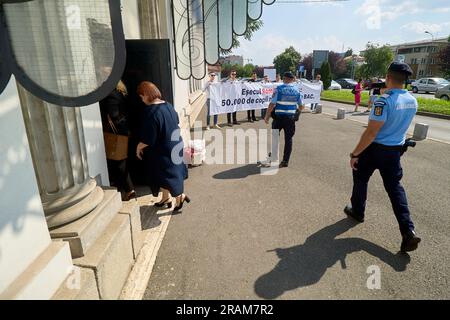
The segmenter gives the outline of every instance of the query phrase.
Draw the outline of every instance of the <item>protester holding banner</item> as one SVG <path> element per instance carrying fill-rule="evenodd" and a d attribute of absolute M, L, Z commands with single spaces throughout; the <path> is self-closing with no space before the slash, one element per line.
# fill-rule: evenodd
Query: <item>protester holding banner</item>
<path fill-rule="evenodd" d="M 271 83 L 271 82 L 268 75 L 265 75 L 263 80 L 262 83 L 263 84 L 267 84 Z M 267 112 L 267 108 L 263 108 L 262 110 L 261 108 L 261 119 L 264 120 Z"/>
<path fill-rule="evenodd" d="M 256 116 L 254 108 L 253 110 L 248 110 L 247 113 L 248 122 L 254 123 L 253 122 L 257 121 Z M 248 82 L 250 82 L 255 83 L 257 79 L 257 75 L 255 71 L 254 73 L 253 71 L 251 79 L 248 80 Z"/>
<path fill-rule="evenodd" d="M 210 129 L 210 117 L 211 110 L 210 87 L 215 81 L 216 75 L 215 73 L 210 73 L 209 76 L 209 81 L 206 82 L 204 87 L 203 92 L 206 92 L 206 97 L 207 99 L 206 103 L 207 109 L 207 123 L 206 130 Z M 221 128 L 218 124 L 218 115 L 214 115 L 214 127 L 218 129 L 222 129 Z"/>
<path fill-rule="evenodd" d="M 227 118 L 228 126 L 232 127 L 233 125 L 237 125 L 241 124 L 237 121 L 237 112 L 232 112 L 234 113 L 229 113 L 227 114 Z M 237 74 L 235 70 L 231 70 L 230 77 L 227 82 L 230 83 L 237 83 L 237 79 L 236 76 Z"/>
<path fill-rule="evenodd" d="M 272 142 L 272 152 L 267 162 L 261 164 L 264 166 L 270 166 L 272 162 L 278 162 L 278 138 L 281 130 L 284 130 L 285 140 L 285 145 L 283 159 L 279 166 L 280 168 L 284 168 L 288 167 L 289 162 L 292 151 L 293 137 L 295 134 L 295 122 L 296 114 L 304 108 L 302 99 L 302 95 L 298 86 L 295 82 L 295 76 L 290 72 L 286 72 L 284 75 L 284 84 L 277 87 L 274 93 L 265 118 L 266 123 L 268 124 L 270 115 L 274 114 L 274 120 L 272 124 L 273 136 L 274 138 Z"/>
<path fill-rule="evenodd" d="M 318 74 L 315 81 L 312 82 L 315 83 L 322 85 L 321 86 L 321 93 L 322 93 L 324 89 L 323 84 L 323 82 L 321 80 L 321 76 L 322 75 Z M 318 103 L 312 103 L 311 106 L 311 110 L 312 112 L 316 110 Z"/>

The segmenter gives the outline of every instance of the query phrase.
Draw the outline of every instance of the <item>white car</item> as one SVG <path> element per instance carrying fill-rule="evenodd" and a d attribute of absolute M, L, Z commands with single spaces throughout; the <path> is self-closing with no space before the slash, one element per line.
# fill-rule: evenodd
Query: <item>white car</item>
<path fill-rule="evenodd" d="M 331 85 L 330 84 L 329 90 L 341 90 L 342 88 L 342 86 L 338 83 L 336 81 L 332 80 Z"/>
<path fill-rule="evenodd" d="M 411 86 L 413 92 L 416 93 L 423 91 L 427 93 L 432 92 L 437 92 L 438 90 L 443 88 L 450 84 L 450 82 L 443 78 L 423 78 L 412 83 Z"/>

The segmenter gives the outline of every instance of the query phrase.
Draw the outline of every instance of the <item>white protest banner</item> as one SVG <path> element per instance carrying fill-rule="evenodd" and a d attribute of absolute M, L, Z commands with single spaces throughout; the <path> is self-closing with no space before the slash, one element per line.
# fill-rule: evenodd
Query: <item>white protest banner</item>
<path fill-rule="evenodd" d="M 303 83 L 299 84 L 300 91 L 302 94 L 302 99 L 304 104 L 307 104 L 320 103 L 320 97 L 322 89 L 322 88 L 320 83 Z"/>
<path fill-rule="evenodd" d="M 254 110 L 267 108 L 273 96 L 274 89 L 282 84 L 279 83 L 271 83 L 267 84 L 257 83 L 241 83 L 238 82 L 234 83 L 215 83 L 210 86 L 210 97 L 211 101 L 210 108 L 210 114 L 212 115 L 230 113 L 238 111 Z M 320 99 L 321 88 L 320 84 L 313 84 L 297 83 L 302 94 L 303 102 L 304 104 L 319 103 Z"/>

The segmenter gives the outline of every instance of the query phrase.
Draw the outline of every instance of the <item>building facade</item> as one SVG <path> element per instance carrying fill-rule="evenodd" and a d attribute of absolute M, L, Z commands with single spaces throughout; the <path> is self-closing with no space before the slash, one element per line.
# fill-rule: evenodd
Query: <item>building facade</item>
<path fill-rule="evenodd" d="M 413 79 L 417 79 L 425 77 L 442 77 L 443 74 L 439 66 L 439 59 L 438 57 L 440 49 L 444 46 L 448 44 L 448 37 L 407 43 L 405 43 L 392 46 L 390 47 L 397 59 L 400 58 L 410 65 L 414 73 L 411 78 Z"/>
<path fill-rule="evenodd" d="M 221 64 L 226 64 L 235 65 L 244 66 L 244 57 L 239 55 L 231 55 L 229 56 L 228 56 L 221 58 Z"/>
<path fill-rule="evenodd" d="M 78 266 L 84 292 L 78 298 L 117 299 L 138 251 L 137 235 L 131 232 L 137 228 L 136 219 L 140 211 L 121 201 L 119 192 L 110 189 L 106 161 L 101 118 L 98 102 L 81 107 L 61 107 L 37 97 L 22 85 L 20 76 L 13 74 L 0 95 L 0 297 L 6 299 L 51 299 L 73 274 L 74 266 Z M 115 58 L 111 38 L 107 31 L 114 22 L 108 13 L 108 4 L 116 1 L 71 1 L 70 5 L 64 2 L 35 0 L 28 3 L 1 4 L 6 14 L 13 50 L 17 45 L 16 58 L 34 82 L 43 81 L 50 93 L 59 91 L 64 96 L 81 96 L 97 85 L 101 73 L 98 65 L 112 65 Z M 171 65 L 175 66 L 174 32 L 170 2 L 163 0 L 123 0 L 120 4 L 121 23 L 125 40 L 168 39 Z M 179 79 L 175 69 L 171 66 L 170 74 L 174 105 L 179 115 L 184 140 L 188 142 L 190 128 L 206 101 L 202 89 L 203 79 Z M 90 45 L 88 50 L 82 50 L 83 41 L 95 36 L 96 44 L 105 42 L 105 48 Z M 101 233 L 110 234 L 108 248 L 101 248 L 100 242 L 106 242 Z M 106 283 L 103 272 L 115 276 L 114 284 Z M 20 53 L 34 50 L 35 61 Z M 24 35 L 31 29 L 36 29 L 31 38 Z M 5 57 L 0 55 L 0 66 L 7 64 Z M 32 46 L 26 47 L 25 39 L 32 39 Z M 61 20 L 68 24 L 58 28 Z M 105 266 L 103 271 L 96 267 Z"/>
<path fill-rule="evenodd" d="M 272 4 L 274 0 L 245 1 L 185 0 L 54 0 L 0 0 L 0 299 L 117 299 L 142 246 L 140 210 L 138 202 L 122 202 L 120 195 L 109 183 L 99 102 L 115 88 L 119 80 L 123 79 L 130 92 L 134 93 L 139 82 L 145 80 L 153 81 L 162 89 L 165 100 L 172 101 L 179 117 L 184 142 L 189 141 L 191 128 L 205 103 L 205 95 L 201 90 L 207 74 L 207 64 L 217 64 L 221 49 L 230 50 L 233 36 L 246 32 L 249 19 L 257 20 L 261 17 L 264 4 Z"/>

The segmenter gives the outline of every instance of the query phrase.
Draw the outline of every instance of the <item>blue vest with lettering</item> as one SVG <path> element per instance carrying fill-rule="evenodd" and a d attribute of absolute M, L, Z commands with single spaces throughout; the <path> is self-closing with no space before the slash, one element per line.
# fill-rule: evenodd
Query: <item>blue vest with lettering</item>
<path fill-rule="evenodd" d="M 284 84 L 277 87 L 274 92 L 273 97 L 271 103 L 276 104 L 275 108 L 275 112 L 276 116 L 285 117 L 294 117 L 298 106 L 302 104 L 302 98 L 300 90 L 296 84 Z"/>

